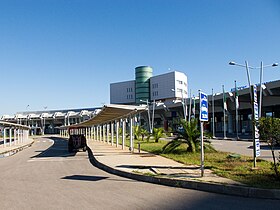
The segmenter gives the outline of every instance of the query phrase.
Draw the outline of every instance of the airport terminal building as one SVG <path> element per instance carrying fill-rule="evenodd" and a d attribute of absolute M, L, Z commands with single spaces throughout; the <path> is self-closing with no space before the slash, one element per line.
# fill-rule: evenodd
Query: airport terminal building
<path fill-rule="evenodd" d="M 110 84 L 110 104 L 116 104 L 137 105 L 148 104 L 149 112 L 143 113 L 138 118 L 138 123 L 148 128 L 149 121 L 153 123 L 154 127 L 163 127 L 166 129 L 176 130 L 179 125 L 179 119 L 184 118 L 188 120 L 190 118 L 198 118 L 199 114 L 199 102 L 198 97 L 188 97 L 188 87 L 187 76 L 182 72 L 176 71 L 168 72 L 164 74 L 153 76 L 153 69 L 148 66 L 140 66 L 135 68 L 135 79 L 128 81 L 123 81 Z M 223 136 L 225 127 L 227 137 L 233 137 L 237 134 L 250 138 L 252 134 L 252 111 L 249 87 L 238 88 L 238 95 L 239 106 L 236 111 L 235 88 L 225 93 L 225 98 L 221 92 L 208 95 L 208 105 L 209 121 L 205 125 L 205 129 L 217 136 Z M 30 126 L 32 134 L 44 134 L 59 133 L 58 127 L 66 125 L 70 125 L 82 122 L 96 115 L 101 109 L 99 106 L 94 108 L 59 110 L 30 111 L 17 113 L 13 116 L 3 115 L 1 119 L 7 121 Z M 280 118 L 280 80 L 267 82 L 263 86 L 262 109 L 261 117 L 276 117 Z M 224 116 L 224 99 L 227 105 L 227 109 Z M 259 86 L 257 94 L 259 99 Z"/>

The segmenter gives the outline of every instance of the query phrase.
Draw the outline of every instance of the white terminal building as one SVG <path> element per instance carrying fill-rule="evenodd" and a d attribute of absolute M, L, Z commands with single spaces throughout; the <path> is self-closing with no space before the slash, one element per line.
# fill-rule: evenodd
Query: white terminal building
<path fill-rule="evenodd" d="M 187 110 L 185 105 L 188 94 L 188 86 L 187 77 L 185 73 L 177 71 L 174 71 L 159 75 L 153 76 L 153 69 L 148 66 L 140 66 L 135 68 L 135 79 L 133 80 L 114 83 L 110 83 L 110 104 L 127 104 L 129 105 L 150 104 L 150 114 L 152 119 L 154 127 L 163 126 L 167 129 L 171 123 L 173 125 L 178 123 L 174 123 L 174 119 L 178 121 L 179 117 L 184 118 Z M 143 122 L 148 122 L 147 116 L 143 116 L 144 118 Z"/>
<path fill-rule="evenodd" d="M 113 83 L 110 84 L 110 103 L 115 104 L 142 104 L 147 101 L 160 101 L 162 102 L 171 101 L 171 102 L 178 98 L 187 98 L 188 90 L 187 80 L 187 76 L 183 72 L 175 71 L 155 76 L 152 76 L 152 68 L 148 66 L 141 66 L 135 68 L 135 80 Z"/>
<path fill-rule="evenodd" d="M 110 103 L 115 104 L 129 104 L 134 105 L 149 104 L 149 112 L 143 113 L 137 120 L 148 129 L 150 124 L 154 127 L 163 127 L 176 133 L 178 127 L 180 118 L 198 118 L 199 114 L 199 101 L 197 97 L 187 97 L 188 93 L 188 87 L 187 76 L 182 72 L 174 71 L 159 75 L 153 76 L 153 71 L 151 67 L 147 66 L 140 66 L 135 68 L 135 80 L 125 81 L 110 84 Z M 250 91 L 249 87 L 237 87 L 239 97 L 239 107 L 236 112 L 235 95 L 235 89 L 225 93 L 225 98 L 221 92 L 208 95 L 208 106 L 209 120 L 205 125 L 205 130 L 210 132 L 219 137 L 224 135 L 225 129 L 227 137 L 234 137 L 238 135 L 244 138 L 251 138 L 252 134 L 252 107 L 250 99 Z M 58 133 L 59 126 L 76 124 L 95 116 L 99 112 L 101 107 L 93 107 L 91 108 L 84 108 L 61 110 L 51 110 L 19 112 L 12 116 L 2 115 L 1 120 L 30 126 L 32 134 L 43 134 Z M 280 118 L 280 80 L 265 82 L 263 86 L 262 110 L 261 117 L 273 117 Z M 224 115 L 224 99 L 227 105 L 226 117 Z M 258 99 L 260 94 L 258 85 L 257 89 Z"/>

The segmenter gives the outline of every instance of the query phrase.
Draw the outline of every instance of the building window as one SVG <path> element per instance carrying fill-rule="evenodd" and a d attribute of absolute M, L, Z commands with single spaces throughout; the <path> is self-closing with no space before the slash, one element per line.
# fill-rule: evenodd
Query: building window
<path fill-rule="evenodd" d="M 179 80 L 176 81 L 181 85 L 182 83 L 183 85 L 183 81 Z"/>
<path fill-rule="evenodd" d="M 177 88 L 177 92 L 183 93 L 183 90 L 179 88 Z"/>
<path fill-rule="evenodd" d="M 154 96 L 158 96 L 158 91 L 155 91 L 151 94 Z"/>
<path fill-rule="evenodd" d="M 158 83 L 154 83 L 156 84 L 152 84 L 152 87 L 153 89 L 158 88 Z"/>
<path fill-rule="evenodd" d="M 133 99 L 133 95 L 132 94 L 128 94 L 130 95 L 127 95 L 127 99 Z"/>

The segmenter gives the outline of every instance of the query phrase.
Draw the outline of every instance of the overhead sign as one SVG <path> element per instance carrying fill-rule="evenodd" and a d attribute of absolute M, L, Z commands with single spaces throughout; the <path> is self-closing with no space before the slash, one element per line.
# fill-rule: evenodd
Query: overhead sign
<path fill-rule="evenodd" d="M 200 121 L 208 121 L 208 102 L 207 95 L 205 93 L 201 92 L 199 92 L 200 104 Z"/>

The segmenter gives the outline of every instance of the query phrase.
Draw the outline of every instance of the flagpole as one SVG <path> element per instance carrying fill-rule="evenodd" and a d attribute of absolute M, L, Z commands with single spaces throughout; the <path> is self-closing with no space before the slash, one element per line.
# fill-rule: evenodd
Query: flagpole
<path fill-rule="evenodd" d="M 193 101 L 194 105 L 193 103 L 193 108 L 194 120 L 195 118 L 195 107 L 196 109 L 195 105 L 196 107 L 195 100 L 195 96 L 193 94 Z"/>
<path fill-rule="evenodd" d="M 236 79 L 234 82 L 235 82 L 235 96 L 236 110 L 236 140 L 238 140 L 239 139 L 238 132 L 239 131 L 238 126 L 238 111 L 239 105 L 238 96 L 238 92 L 236 83 Z"/>
<path fill-rule="evenodd" d="M 213 138 L 215 138 L 215 124 L 214 109 L 214 92 L 212 87 L 212 128 Z"/>
<path fill-rule="evenodd" d="M 226 109 L 225 104 L 226 103 L 225 98 L 224 85 L 222 85 L 223 91 L 223 109 L 224 113 L 223 111 L 224 117 L 223 116 L 224 120 L 223 118 L 224 127 L 223 125 L 224 129 L 224 139 L 226 139 L 226 119 L 225 118 L 226 114 L 226 110 L 224 109 Z"/>
<path fill-rule="evenodd" d="M 190 123 L 191 118 L 191 114 L 192 100 L 191 94 L 191 90 L 190 88 L 190 92 L 189 105 L 189 113 L 188 120 Z"/>

